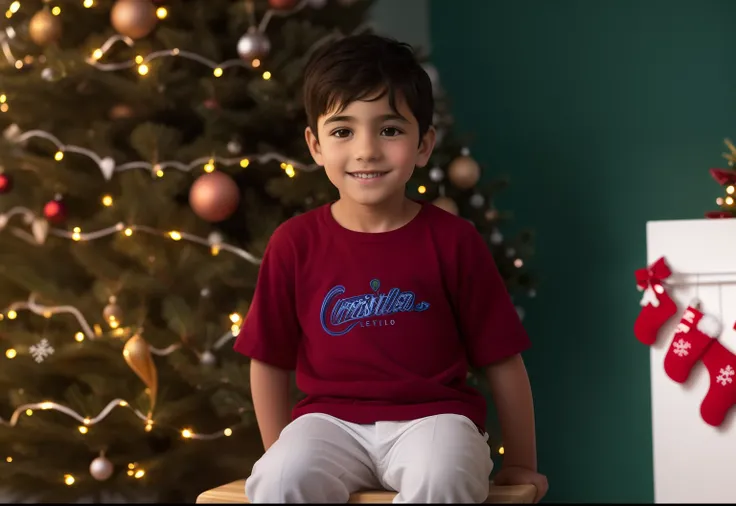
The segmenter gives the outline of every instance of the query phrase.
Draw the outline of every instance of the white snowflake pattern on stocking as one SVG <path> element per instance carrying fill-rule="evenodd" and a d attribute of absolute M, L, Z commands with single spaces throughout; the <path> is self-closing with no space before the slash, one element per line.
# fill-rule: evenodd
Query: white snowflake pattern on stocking
<path fill-rule="evenodd" d="M 39 363 L 43 362 L 45 358 L 54 354 L 55 351 L 46 338 L 43 338 L 38 344 L 32 345 L 29 349 L 30 354 L 31 354 L 36 362 Z"/>
<path fill-rule="evenodd" d="M 719 374 L 716 378 L 716 381 L 720 384 L 724 386 L 728 384 L 733 382 L 733 377 L 736 372 L 730 364 L 723 368 L 720 369 Z"/>
<path fill-rule="evenodd" d="M 690 354 L 688 350 L 691 348 L 691 343 L 681 338 L 679 340 L 673 343 L 673 353 L 680 357 L 684 357 Z"/>

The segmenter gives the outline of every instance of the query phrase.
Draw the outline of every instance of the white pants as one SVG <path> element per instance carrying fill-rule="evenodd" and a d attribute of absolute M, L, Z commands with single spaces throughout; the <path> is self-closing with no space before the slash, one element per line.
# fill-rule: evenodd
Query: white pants
<path fill-rule="evenodd" d="M 461 415 L 444 414 L 403 422 L 381 422 L 363 425 L 346 422 L 325 414 L 308 414 L 297 418 L 282 431 L 279 438 L 256 463 L 245 485 L 246 494 L 251 503 L 347 503 L 351 493 L 361 490 L 389 490 L 398 492 L 393 503 L 484 503 L 489 491 L 489 478 L 493 465 L 487 443 L 488 435 L 482 435 L 471 420 Z"/>

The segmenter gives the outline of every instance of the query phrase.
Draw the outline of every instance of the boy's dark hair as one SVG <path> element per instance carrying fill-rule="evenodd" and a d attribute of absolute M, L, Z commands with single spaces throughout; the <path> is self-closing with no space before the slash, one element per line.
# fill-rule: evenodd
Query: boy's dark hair
<path fill-rule="evenodd" d="M 379 99 L 387 93 L 390 106 L 397 114 L 396 95 L 402 96 L 418 122 L 420 139 L 432 124 L 434 101 L 430 78 L 417 60 L 411 45 L 373 34 L 362 34 L 347 37 L 325 45 L 313 54 L 305 68 L 303 95 L 308 124 L 312 131 L 317 135 L 317 120 L 319 116 L 335 108 L 340 111 L 356 100 Z"/>

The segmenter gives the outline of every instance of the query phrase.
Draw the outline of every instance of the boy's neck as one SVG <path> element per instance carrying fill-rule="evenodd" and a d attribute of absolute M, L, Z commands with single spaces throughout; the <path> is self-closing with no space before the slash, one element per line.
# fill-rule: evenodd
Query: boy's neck
<path fill-rule="evenodd" d="M 342 227 L 352 231 L 368 233 L 379 233 L 392 231 L 402 227 L 411 221 L 420 212 L 421 204 L 414 202 L 402 194 L 398 198 L 390 199 L 376 206 L 368 206 L 344 199 L 340 199 L 331 206 L 331 212 L 333 217 Z"/>

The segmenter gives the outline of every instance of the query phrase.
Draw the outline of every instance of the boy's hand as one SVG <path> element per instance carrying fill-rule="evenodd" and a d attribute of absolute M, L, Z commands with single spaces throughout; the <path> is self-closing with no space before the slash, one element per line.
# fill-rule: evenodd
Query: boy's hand
<path fill-rule="evenodd" d="M 537 493 L 533 503 L 538 503 L 546 494 L 548 490 L 548 482 L 546 476 L 526 468 L 519 466 L 508 466 L 501 469 L 493 479 L 494 484 L 499 486 L 506 485 L 515 485 L 530 484 L 536 486 Z"/>

